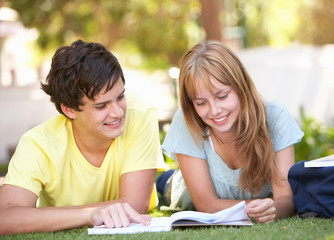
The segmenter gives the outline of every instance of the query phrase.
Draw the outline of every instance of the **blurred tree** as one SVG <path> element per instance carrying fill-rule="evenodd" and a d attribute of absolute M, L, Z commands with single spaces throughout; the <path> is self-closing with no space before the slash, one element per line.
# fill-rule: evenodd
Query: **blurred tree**
<path fill-rule="evenodd" d="M 302 21 L 301 26 L 298 32 L 298 38 L 301 42 L 309 44 L 321 45 L 325 44 L 334 43 L 334 0 L 310 0 L 306 1 L 300 12 Z"/>
<path fill-rule="evenodd" d="M 255 0 L 232 0 L 234 1 L 224 0 L 234 7 L 225 12 L 227 19 L 227 25 L 238 26 L 243 26 L 245 33 L 246 47 L 252 47 L 264 45 L 270 45 L 283 46 L 295 41 L 300 41 L 304 43 L 320 45 L 330 43 L 334 43 L 334 0 L 297 0 L 293 1 L 287 0 L 275 0 L 271 1 Z"/>
<path fill-rule="evenodd" d="M 255 0 L 234 0 L 234 7 L 232 12 L 227 12 L 231 23 L 231 21 L 235 24 L 244 28 L 245 32 L 245 41 L 246 47 L 252 47 L 264 45 L 285 45 L 295 40 L 295 36 L 300 22 L 299 8 L 304 0 L 297 0 L 293 1 L 287 0 L 275 0 L 271 1 Z"/>
<path fill-rule="evenodd" d="M 176 64 L 184 52 L 196 43 L 205 39 L 215 39 L 224 41 L 222 34 L 224 28 L 234 26 L 242 26 L 244 30 L 245 42 L 245 47 L 252 47 L 264 45 L 286 45 L 293 41 L 299 40 L 306 43 L 322 44 L 334 42 L 334 0 L 275 0 L 271 1 L 255 0 L 166 0 L 162 1 L 148 0 L 70 0 L 12 0 L 5 3 L 19 12 L 21 20 L 25 26 L 38 28 L 40 34 L 38 42 L 42 49 L 55 48 L 65 43 L 70 43 L 78 38 L 102 43 L 109 49 L 117 47 L 117 50 L 124 49 L 132 54 L 132 61 L 139 63 L 144 61 L 143 56 L 151 60 L 155 67 L 170 64 Z M 204 29 L 200 27 L 201 23 Z"/>
<path fill-rule="evenodd" d="M 214 40 L 223 41 L 224 39 L 223 35 L 222 34 L 222 26 L 223 26 L 220 21 L 220 13 L 222 12 L 221 3 L 219 0 L 200 0 L 202 8 L 201 9 L 201 19 L 202 25 L 205 30 L 206 34 L 206 40 Z"/>
<path fill-rule="evenodd" d="M 12 0 L 4 3 L 18 11 L 21 20 L 26 27 L 39 29 L 38 45 L 43 49 L 54 49 L 63 44 L 67 44 L 79 38 L 89 41 L 100 42 L 109 49 L 127 53 L 129 64 L 142 67 L 165 68 L 169 65 L 177 63 L 184 52 L 197 43 L 205 39 L 214 39 L 224 41 L 222 33 L 225 27 L 242 26 L 245 47 L 252 47 L 264 45 L 286 45 L 293 41 L 299 40 L 306 43 L 322 44 L 334 42 L 334 0 L 275 0 L 271 1 L 255 0 L 134 0 L 41 0 Z"/>
<path fill-rule="evenodd" d="M 99 42 L 104 45 L 109 49 L 126 50 L 136 56 L 142 53 L 156 65 L 166 66 L 168 64 L 175 64 L 189 47 L 203 39 L 204 35 L 199 26 L 199 20 L 201 8 L 199 1 L 187 0 L 166 0 L 162 1 L 148 0 L 88 0 L 84 1 L 78 0 L 13 0 L 8 3 L 10 7 L 18 11 L 21 20 L 26 27 L 33 28 L 37 28 L 39 32 L 38 44 L 43 49 L 53 49 L 61 45 L 69 43 L 79 38 L 88 41 L 94 41 Z"/>

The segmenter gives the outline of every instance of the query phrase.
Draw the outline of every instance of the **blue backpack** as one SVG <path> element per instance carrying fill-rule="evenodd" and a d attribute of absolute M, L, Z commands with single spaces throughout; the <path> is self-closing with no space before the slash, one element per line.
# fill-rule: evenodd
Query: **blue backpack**
<path fill-rule="evenodd" d="M 288 176 L 288 180 L 290 184 L 291 188 L 293 192 L 293 196 L 297 214 L 302 217 L 315 217 L 334 218 L 334 167 L 312 167 L 304 168 L 304 161 L 297 163 L 293 165 L 289 171 Z"/>

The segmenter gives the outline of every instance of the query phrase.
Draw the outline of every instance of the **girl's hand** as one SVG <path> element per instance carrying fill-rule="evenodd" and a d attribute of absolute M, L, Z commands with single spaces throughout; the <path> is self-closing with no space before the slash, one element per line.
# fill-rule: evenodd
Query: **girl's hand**
<path fill-rule="evenodd" d="M 250 202 L 246 205 L 246 212 L 248 216 L 254 218 L 257 222 L 264 223 L 269 223 L 275 221 L 276 213 L 276 208 L 272 199 L 268 198 L 264 199 L 257 199 Z"/>
<path fill-rule="evenodd" d="M 108 228 L 115 228 L 126 227 L 130 225 L 130 223 L 140 223 L 144 225 L 149 225 L 151 218 L 149 215 L 142 215 L 137 212 L 127 203 L 116 203 L 105 207 L 101 207 L 96 209 L 92 212 L 91 219 L 92 225 L 96 226 L 104 224 Z"/>

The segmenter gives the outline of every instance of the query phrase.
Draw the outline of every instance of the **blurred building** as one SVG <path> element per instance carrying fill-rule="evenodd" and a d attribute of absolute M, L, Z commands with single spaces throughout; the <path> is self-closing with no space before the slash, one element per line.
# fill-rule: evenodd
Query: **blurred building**
<path fill-rule="evenodd" d="M 36 81 L 37 71 L 31 68 L 29 62 L 31 59 L 31 54 L 27 45 L 30 42 L 35 40 L 38 35 L 37 30 L 33 29 L 26 29 L 18 19 L 18 13 L 10 8 L 2 7 L 0 9 L 0 87 L 15 86 L 23 86 L 32 84 Z"/>
<path fill-rule="evenodd" d="M 10 156 L 20 137 L 24 132 L 55 114 L 54 107 L 49 103 L 49 99 L 39 88 L 39 78 L 36 70 L 31 68 L 29 62 L 31 58 L 31 54 L 27 46 L 27 42 L 35 40 L 37 36 L 37 31 L 24 28 L 21 22 L 18 21 L 18 14 L 14 10 L 4 7 L 0 7 L 0 106 L 1 116 L 0 123 L 0 163 L 8 162 Z"/>
<path fill-rule="evenodd" d="M 307 116 L 312 117 L 324 123 L 330 123 L 334 118 L 334 45 L 313 46 L 309 45 L 292 44 L 284 48 L 262 47 L 240 51 L 238 52 L 239 56 L 249 72 L 259 91 L 265 100 L 272 101 L 278 101 L 287 107 L 295 118 L 300 118 L 300 108 L 303 107 Z"/>

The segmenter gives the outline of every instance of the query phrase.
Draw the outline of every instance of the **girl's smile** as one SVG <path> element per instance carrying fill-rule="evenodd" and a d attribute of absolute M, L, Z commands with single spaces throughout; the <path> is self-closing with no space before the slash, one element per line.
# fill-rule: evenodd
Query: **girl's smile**
<path fill-rule="evenodd" d="M 213 123 L 218 124 L 216 125 L 221 125 L 227 122 L 228 120 L 228 118 L 230 114 L 228 114 L 220 118 L 214 118 L 212 119 Z"/>

